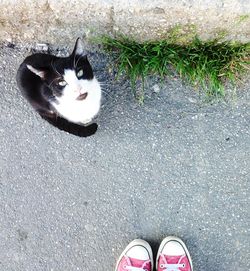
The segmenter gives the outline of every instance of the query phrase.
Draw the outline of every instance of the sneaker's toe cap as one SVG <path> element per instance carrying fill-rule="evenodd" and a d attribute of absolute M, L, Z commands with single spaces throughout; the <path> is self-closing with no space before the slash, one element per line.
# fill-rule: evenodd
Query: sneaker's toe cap
<path fill-rule="evenodd" d="M 171 256 L 184 255 L 186 254 L 184 249 L 182 245 L 177 241 L 170 241 L 166 243 L 162 250 L 162 253 L 165 255 Z"/>
<path fill-rule="evenodd" d="M 142 246 L 138 245 L 136 245 L 132 247 L 126 252 L 126 256 L 128 256 L 128 257 L 140 260 L 149 260 L 150 258 L 149 254 L 146 248 Z"/>

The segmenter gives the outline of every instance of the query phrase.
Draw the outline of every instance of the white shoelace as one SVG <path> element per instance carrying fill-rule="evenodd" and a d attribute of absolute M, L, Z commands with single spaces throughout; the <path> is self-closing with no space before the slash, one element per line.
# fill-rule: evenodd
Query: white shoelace
<path fill-rule="evenodd" d="M 179 267 L 180 268 L 184 268 L 185 266 L 185 264 L 161 264 L 160 267 L 162 268 L 167 268 L 162 270 L 164 271 L 180 271 Z"/>
<path fill-rule="evenodd" d="M 128 266 L 124 266 L 124 270 L 125 269 L 133 271 L 149 271 L 146 269 L 141 268 L 143 267 L 138 267 Z"/>

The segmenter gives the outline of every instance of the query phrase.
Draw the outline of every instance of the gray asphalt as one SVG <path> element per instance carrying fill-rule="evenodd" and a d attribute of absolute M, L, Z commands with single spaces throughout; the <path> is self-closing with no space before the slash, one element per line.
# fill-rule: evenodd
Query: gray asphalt
<path fill-rule="evenodd" d="M 94 136 L 87 138 L 79 138 L 60 131 L 41 120 L 21 96 L 15 82 L 15 73 L 18 66 L 29 52 L 22 47 L 12 49 L 2 44 L 0 51 L 0 150 L 1 154 L 0 161 L 0 271 L 81 270 L 114 270 L 117 258 L 128 243 L 135 238 L 143 238 L 151 243 L 155 255 L 162 239 L 168 235 L 177 235 L 185 241 L 192 257 L 195 270 L 213 271 L 250 271 L 250 234 L 249 203 L 250 139 L 249 131 L 250 117 L 250 79 L 246 79 L 235 94 L 233 90 L 226 102 L 205 103 L 199 94 L 176 78 L 169 78 L 163 84 L 156 78 L 148 79 L 145 101 L 143 107 L 134 101 L 128 80 L 124 79 L 115 80 L 114 74 L 110 72 L 107 57 L 102 54 L 90 53 L 90 60 L 97 76 L 103 83 L 104 94 L 102 109 L 98 118 L 99 130 Z M 151 90 L 160 88 L 160 92 L 155 93 Z"/>

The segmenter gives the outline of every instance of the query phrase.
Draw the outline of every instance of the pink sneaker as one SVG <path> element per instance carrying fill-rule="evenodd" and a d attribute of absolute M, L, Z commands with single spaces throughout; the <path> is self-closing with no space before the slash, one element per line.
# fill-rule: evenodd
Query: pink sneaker
<path fill-rule="evenodd" d="M 136 239 L 130 243 L 125 249 L 122 253 L 117 263 L 115 271 L 151 271 L 153 270 L 153 261 L 152 250 L 150 246 L 146 241 L 140 239 Z"/>
<path fill-rule="evenodd" d="M 193 270 L 191 258 L 186 246 L 182 240 L 176 237 L 170 236 L 168 237 L 167 237 L 162 241 L 157 254 L 156 263 L 156 270 L 159 271 L 191 271 Z"/>

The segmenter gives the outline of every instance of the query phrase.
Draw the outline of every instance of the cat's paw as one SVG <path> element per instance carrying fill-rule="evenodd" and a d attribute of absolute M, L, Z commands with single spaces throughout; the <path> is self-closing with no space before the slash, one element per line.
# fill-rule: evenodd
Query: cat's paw
<path fill-rule="evenodd" d="M 86 119 L 80 122 L 80 124 L 85 126 L 89 125 L 92 121 L 91 117 L 90 119 Z"/>
<path fill-rule="evenodd" d="M 78 136 L 83 137 L 91 136 L 92 135 L 96 133 L 98 126 L 96 123 L 92 123 L 94 124 L 91 124 L 87 126 L 82 126 L 80 130 L 79 128 L 78 135 Z"/>

